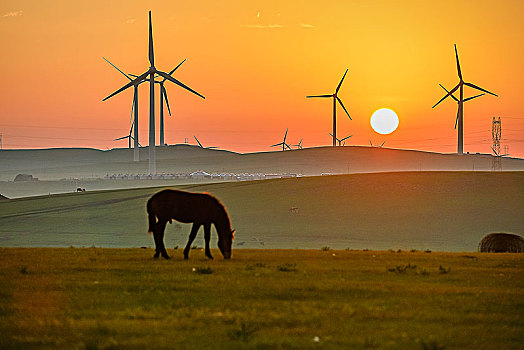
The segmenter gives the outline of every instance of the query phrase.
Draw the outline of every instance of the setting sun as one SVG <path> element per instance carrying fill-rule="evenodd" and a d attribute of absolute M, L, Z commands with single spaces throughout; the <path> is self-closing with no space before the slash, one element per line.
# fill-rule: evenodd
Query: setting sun
<path fill-rule="evenodd" d="M 397 115 L 393 110 L 386 108 L 381 108 L 373 113 L 370 120 L 370 123 L 374 131 L 380 134 L 389 134 L 396 130 L 399 123 L 399 119 Z"/>

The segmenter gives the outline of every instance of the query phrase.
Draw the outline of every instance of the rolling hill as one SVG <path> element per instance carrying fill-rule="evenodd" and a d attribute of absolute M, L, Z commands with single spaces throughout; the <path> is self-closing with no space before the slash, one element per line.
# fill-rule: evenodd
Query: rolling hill
<path fill-rule="evenodd" d="M 493 156 L 485 154 L 468 154 L 460 156 L 455 154 L 444 154 L 418 151 L 356 146 L 340 147 L 322 147 L 282 152 L 265 152 L 242 154 L 222 150 L 206 149 L 189 145 L 157 147 L 157 173 L 188 173 L 198 170 L 204 170 L 210 173 L 294 173 L 306 175 L 319 175 L 325 173 L 359 173 L 401 171 L 491 171 Z M 0 150 L 0 181 L 12 181 L 18 173 L 27 173 L 42 180 L 55 180 L 67 178 L 100 178 L 108 174 L 148 174 L 148 147 L 140 149 L 141 162 L 133 162 L 133 149 L 116 149 L 105 151 L 88 149 Z M 503 170 L 524 170 L 524 160 L 515 158 L 502 158 Z"/>
<path fill-rule="evenodd" d="M 177 187 L 188 191 L 207 192 L 217 196 L 226 206 L 237 234 L 234 248 L 319 248 L 325 246 L 340 249 L 427 249 L 443 251 L 475 251 L 481 238 L 489 232 L 510 232 L 521 234 L 524 226 L 524 172 L 399 172 L 394 173 L 355 174 L 223 183 L 183 185 Z M 145 204 L 148 198 L 161 188 L 134 189 L 75 193 L 0 201 L 0 246 L 81 246 L 130 247 L 153 246 L 152 237 L 147 234 L 147 222 Z M 167 229 L 166 242 L 168 249 L 185 246 L 190 226 L 173 222 Z M 201 231 L 195 243 L 203 246 Z M 216 247 L 216 237 L 213 232 L 212 245 Z"/>

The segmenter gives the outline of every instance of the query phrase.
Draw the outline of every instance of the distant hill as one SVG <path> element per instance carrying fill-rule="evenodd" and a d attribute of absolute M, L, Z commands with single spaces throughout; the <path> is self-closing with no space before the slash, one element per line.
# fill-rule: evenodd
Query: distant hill
<path fill-rule="evenodd" d="M 157 147 L 157 173 L 188 173 L 198 170 L 203 170 L 209 173 L 294 173 L 308 175 L 398 171 L 468 171 L 491 170 L 493 157 L 488 154 L 468 154 L 460 156 L 455 154 L 445 154 L 419 151 L 357 146 L 339 147 L 322 147 L 288 151 L 265 152 L 241 154 L 223 150 L 205 149 L 195 146 L 182 144 L 171 146 Z M 17 173 L 30 173 L 42 180 L 70 178 L 102 177 L 107 174 L 148 174 L 148 147 L 140 148 L 140 162 L 133 162 L 133 149 L 116 149 L 104 151 L 100 150 L 75 148 L 65 149 L 17 150 L 1 150 L 0 155 L 0 180 L 5 181 L 12 180 Z M 516 158 L 502 158 L 503 170 L 524 170 L 524 160 Z"/>
<path fill-rule="evenodd" d="M 521 234 L 524 223 L 524 172 L 404 172 L 326 176 L 178 186 L 178 188 L 196 192 L 208 192 L 218 197 L 226 206 L 236 231 L 235 248 L 320 248 L 326 246 L 336 249 L 407 249 L 451 251 L 475 251 L 482 237 L 491 232 L 507 232 Z M 79 246 L 130 247 L 153 246 L 153 239 L 147 232 L 146 200 L 162 188 L 141 188 L 128 190 L 97 191 L 15 199 L 0 202 L 0 246 Z M 171 253 L 174 246 L 185 247 L 191 225 L 174 222 L 167 227 L 166 243 Z M 202 247 L 202 230 L 194 244 Z M 212 245 L 216 248 L 216 235 L 213 228 Z"/>

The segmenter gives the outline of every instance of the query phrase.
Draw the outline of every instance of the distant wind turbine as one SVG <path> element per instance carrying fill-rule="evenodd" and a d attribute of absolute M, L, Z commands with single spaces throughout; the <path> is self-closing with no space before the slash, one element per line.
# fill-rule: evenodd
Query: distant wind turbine
<path fill-rule="evenodd" d="M 132 115 L 134 115 L 133 125 L 138 126 L 138 87 L 141 83 L 146 81 L 140 81 L 133 84 L 134 90 L 132 108 Z M 134 136 L 133 138 L 134 142 L 134 161 L 139 161 L 139 142 L 138 127 L 134 127 Z M 102 58 L 118 71 L 131 81 L 134 81 L 131 77 L 122 71 L 112 63 L 104 57 Z M 129 142 L 132 141 L 130 137 Z"/>
<path fill-rule="evenodd" d="M 155 90 L 154 86 L 155 82 L 155 75 L 160 76 L 199 96 L 205 100 L 205 97 L 166 73 L 157 69 L 154 64 L 153 34 L 152 29 L 151 11 L 149 11 L 149 58 L 150 66 L 148 70 L 102 100 L 104 101 L 134 85 L 135 85 L 145 80 L 149 80 L 150 90 L 149 127 L 149 170 L 150 174 L 156 174 L 156 169 L 155 137 Z"/>
<path fill-rule="evenodd" d="M 341 139 L 336 138 L 337 142 L 338 142 L 338 146 L 345 146 L 345 140 L 346 140 L 353 136 L 354 135 L 350 135 L 346 137 Z M 333 134 L 329 133 L 330 136 L 333 136 Z"/>
<path fill-rule="evenodd" d="M 378 145 L 373 145 L 372 141 L 370 140 L 369 140 L 371 147 L 378 148 L 382 148 L 384 145 L 386 141 L 385 141 L 381 144 L 380 145 L 376 144 Z"/>
<path fill-rule="evenodd" d="M 196 136 L 194 136 L 194 137 L 198 144 L 200 148 L 207 149 L 205 148 L 210 149 L 215 149 L 218 148 L 214 146 L 210 147 L 204 147 L 200 142 Z"/>
<path fill-rule="evenodd" d="M 134 127 L 134 121 L 131 125 L 131 127 L 128 135 L 118 138 L 112 140 L 115 141 L 116 141 L 128 138 L 128 148 L 131 149 L 131 140 L 135 140 L 136 139 L 132 136 L 132 132 Z M 138 143 L 139 147 L 143 147 L 139 144 L 141 143 Z"/>
<path fill-rule="evenodd" d="M 297 147 L 297 149 L 303 149 L 303 144 L 302 146 L 303 138 L 301 138 L 300 142 L 297 144 L 291 146 Z"/>
<path fill-rule="evenodd" d="M 288 129 L 287 128 L 282 142 L 269 146 L 271 147 L 282 146 L 282 151 L 285 151 L 287 147 L 287 149 L 291 150 L 291 149 L 290 145 L 286 143 L 287 133 L 288 133 Z"/>
<path fill-rule="evenodd" d="M 458 103 L 458 108 L 455 129 L 458 123 L 458 132 L 457 153 L 461 155 L 463 152 L 463 132 L 464 134 L 463 125 L 463 103 L 474 98 L 481 96 L 479 95 L 469 98 L 464 99 L 464 95 L 463 90 L 465 85 L 475 89 L 498 97 L 498 95 L 463 80 L 457 49 L 456 44 L 454 46 L 455 50 L 457 69 L 459 79 L 459 83 L 451 90 L 447 92 L 448 93 L 431 108 L 434 108 L 441 102 L 449 96 L 453 96 L 453 97 Z M 452 94 L 459 88 L 459 97 L 458 101 Z"/>
<path fill-rule="evenodd" d="M 305 97 L 308 98 L 333 98 L 333 130 L 332 134 L 333 140 L 333 146 L 336 146 L 336 139 L 337 141 L 336 134 L 337 136 L 336 129 L 336 102 L 338 101 L 341 106 L 349 118 L 351 120 L 352 120 L 351 116 L 350 116 L 338 95 L 339 90 L 346 75 L 348 71 L 348 69 L 347 68 L 342 78 L 335 91 L 336 92 L 332 94 L 320 95 L 310 95 Z"/>

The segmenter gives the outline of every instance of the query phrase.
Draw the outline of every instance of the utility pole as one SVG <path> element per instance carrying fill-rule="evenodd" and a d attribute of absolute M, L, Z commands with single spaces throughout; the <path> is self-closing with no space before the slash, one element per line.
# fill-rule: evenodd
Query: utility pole
<path fill-rule="evenodd" d="M 501 117 L 495 118 L 497 117 L 492 117 L 492 143 L 493 141 L 492 149 L 495 154 L 492 159 L 492 171 L 501 171 L 502 169 L 501 155 L 500 151 L 501 129 Z"/>
<path fill-rule="evenodd" d="M 4 149 L 3 148 L 2 143 L 2 133 L 0 133 L 0 150 Z"/>

